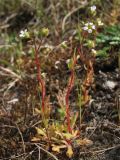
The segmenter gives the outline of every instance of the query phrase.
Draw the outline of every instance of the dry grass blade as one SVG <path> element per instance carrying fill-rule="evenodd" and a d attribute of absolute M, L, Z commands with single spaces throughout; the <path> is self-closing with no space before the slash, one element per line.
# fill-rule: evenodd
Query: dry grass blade
<path fill-rule="evenodd" d="M 84 8 L 89 4 L 87 3 L 84 4 L 80 6 L 81 7 L 76 8 L 67 14 L 64 18 L 62 24 L 62 30 L 64 33 L 65 29 L 65 25 L 68 18 L 73 14 L 82 8 Z"/>
<path fill-rule="evenodd" d="M 8 68 L 3 68 L 5 67 L 0 66 L 0 70 L 1 70 L 9 76 L 13 77 L 11 78 L 16 78 L 21 79 L 21 76 L 18 75 L 14 72 Z"/>
<path fill-rule="evenodd" d="M 15 124 L 21 137 L 23 149 L 23 152 L 26 153 L 26 150 L 25 147 L 26 149 L 25 144 L 22 133 L 20 130 L 19 126 L 16 124 Z"/>
<path fill-rule="evenodd" d="M 54 160 L 58 160 L 58 158 L 54 155 L 40 146 L 41 145 L 35 144 L 38 148 L 48 154 L 50 157 L 54 158 Z"/>

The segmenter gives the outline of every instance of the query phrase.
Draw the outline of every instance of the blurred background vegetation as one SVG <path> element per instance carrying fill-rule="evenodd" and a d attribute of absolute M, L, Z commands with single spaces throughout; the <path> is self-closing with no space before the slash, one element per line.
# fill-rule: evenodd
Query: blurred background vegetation
<path fill-rule="evenodd" d="M 64 19 L 67 14 L 70 14 L 65 22 L 66 30 L 70 27 L 74 26 L 76 22 L 81 21 L 81 17 L 82 17 L 86 18 L 85 12 L 87 4 L 88 5 L 96 5 L 98 9 L 98 14 L 101 14 L 101 16 L 107 24 L 112 24 L 117 23 L 120 19 L 120 13 L 119 9 L 120 5 L 120 1 L 118 0 L 45 0 L 0 0 L 0 20 L 1 24 L 0 26 L 0 30 L 16 30 L 24 28 L 27 26 L 43 26 L 48 26 L 53 29 L 56 35 L 59 35 L 60 32 L 63 24 L 62 24 Z"/>
<path fill-rule="evenodd" d="M 1 38 L 0 40 L 0 44 L 1 58 L 2 56 L 2 52 L 6 57 L 8 54 L 7 61 L 2 57 L 0 61 L 6 65 L 8 60 L 10 65 L 11 58 L 10 55 L 19 56 L 25 54 L 23 50 L 23 45 L 19 39 L 19 34 L 20 30 L 28 29 L 33 31 L 37 35 L 42 27 L 46 27 L 50 29 L 50 34 L 46 42 L 49 41 L 49 45 L 58 45 L 63 41 L 73 36 L 77 28 L 79 23 L 83 21 L 90 20 L 90 16 L 87 11 L 88 6 L 95 5 L 97 6 L 97 16 L 101 18 L 104 23 L 104 27 L 110 26 L 119 25 L 120 21 L 120 0 L 0 0 L 0 34 Z M 112 33 L 113 37 L 109 36 L 107 41 L 106 39 L 106 35 L 100 35 L 99 46 L 104 40 L 108 45 L 108 42 L 114 42 L 114 44 L 119 44 L 120 39 L 113 34 Z M 34 55 L 31 49 L 29 51 L 27 50 L 28 54 Z M 106 47 L 101 54 L 106 55 Z M 106 31 L 103 33 L 106 34 Z M 114 33 L 114 28 L 113 31 Z M 117 43 L 116 41 L 117 38 Z"/>

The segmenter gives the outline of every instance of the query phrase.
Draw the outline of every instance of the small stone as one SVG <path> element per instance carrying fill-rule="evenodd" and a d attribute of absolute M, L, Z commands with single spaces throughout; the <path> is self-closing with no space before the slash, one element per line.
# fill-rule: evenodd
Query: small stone
<path fill-rule="evenodd" d="M 107 88 L 108 88 L 112 90 L 117 86 L 117 83 L 113 81 L 108 81 L 110 80 L 106 81 L 104 85 L 106 89 Z"/>

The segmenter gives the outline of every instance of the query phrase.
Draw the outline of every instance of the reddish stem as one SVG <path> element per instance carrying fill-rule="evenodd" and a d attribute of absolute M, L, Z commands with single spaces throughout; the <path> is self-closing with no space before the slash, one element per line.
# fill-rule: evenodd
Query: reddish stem
<path fill-rule="evenodd" d="M 45 110 L 45 96 L 46 94 L 45 83 L 41 76 L 41 68 L 39 58 L 38 54 L 39 55 L 40 44 L 37 48 L 36 43 L 37 42 L 34 42 L 35 50 L 35 62 L 37 69 L 37 78 L 38 82 L 41 87 L 42 99 L 42 110 L 44 114 Z"/>
<path fill-rule="evenodd" d="M 70 93 L 73 87 L 74 81 L 74 67 L 76 63 L 76 59 L 74 56 L 73 68 L 72 66 L 71 72 L 70 79 L 68 84 L 67 91 L 65 99 L 66 103 L 66 114 L 67 122 L 67 126 L 69 133 L 72 133 L 72 129 L 70 123 L 70 113 L 69 100 Z"/>

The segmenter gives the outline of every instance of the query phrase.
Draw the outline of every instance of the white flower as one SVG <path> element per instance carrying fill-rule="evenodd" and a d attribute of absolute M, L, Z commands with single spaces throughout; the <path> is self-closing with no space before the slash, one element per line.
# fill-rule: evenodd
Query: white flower
<path fill-rule="evenodd" d="M 89 32 L 87 33 L 92 33 L 94 29 L 95 31 L 96 27 L 93 23 L 94 22 L 89 22 L 85 24 L 84 25 L 83 30 Z"/>
<path fill-rule="evenodd" d="M 90 10 L 93 12 L 97 11 L 96 10 L 96 6 L 94 5 L 90 7 Z"/>
<path fill-rule="evenodd" d="M 22 38 L 29 38 L 30 36 L 28 31 L 27 30 L 26 28 L 25 30 L 21 30 L 19 36 Z"/>

